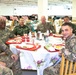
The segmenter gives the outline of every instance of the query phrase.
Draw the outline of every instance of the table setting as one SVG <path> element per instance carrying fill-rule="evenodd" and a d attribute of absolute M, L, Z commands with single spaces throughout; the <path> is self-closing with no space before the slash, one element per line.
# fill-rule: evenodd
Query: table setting
<path fill-rule="evenodd" d="M 54 63 L 56 61 L 52 59 L 54 58 L 55 59 L 55 57 L 58 57 L 59 60 L 61 58 L 58 56 L 58 52 L 63 48 L 65 47 L 65 44 L 61 37 L 62 37 L 60 34 L 60 36 L 56 34 L 55 36 L 55 33 L 53 37 L 53 35 L 47 36 L 47 37 L 43 39 L 40 38 L 42 37 L 43 38 L 41 35 L 39 40 L 39 35 L 38 38 L 34 36 L 35 37 L 31 37 L 28 35 L 26 35 L 12 39 L 9 40 L 5 43 L 9 44 L 10 50 L 15 54 L 19 54 L 20 58 L 21 69 L 24 70 L 24 69 L 27 70 L 25 69 L 30 70 L 37 70 L 37 75 L 43 75 L 43 70 L 49 66 L 52 66 Z M 7 42 L 12 40 L 16 40 L 14 41 L 18 40 L 16 41 L 21 40 L 19 42 L 13 43 L 12 42 L 10 43 Z M 48 40 L 47 42 L 46 38 L 48 39 Z"/>

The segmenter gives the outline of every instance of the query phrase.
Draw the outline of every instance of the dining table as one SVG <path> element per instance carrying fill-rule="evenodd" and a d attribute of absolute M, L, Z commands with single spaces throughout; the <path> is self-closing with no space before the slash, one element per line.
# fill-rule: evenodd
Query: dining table
<path fill-rule="evenodd" d="M 11 39 L 10 39 L 5 43 L 9 44 L 10 49 L 14 54 L 18 54 L 20 58 L 21 69 L 24 70 L 32 71 L 36 70 L 37 73 L 34 75 L 43 75 L 43 73 L 44 69 L 50 66 L 56 65 L 59 61 L 60 63 L 61 57 L 59 55 L 60 50 L 65 47 L 65 43 L 61 36 L 62 35 L 55 34 L 48 36 L 44 37 L 41 39 L 38 38 L 34 36 L 34 37 L 27 36 L 27 35 Z M 24 75 L 26 74 L 21 74 Z M 33 74 L 28 74 L 31 75 Z"/>

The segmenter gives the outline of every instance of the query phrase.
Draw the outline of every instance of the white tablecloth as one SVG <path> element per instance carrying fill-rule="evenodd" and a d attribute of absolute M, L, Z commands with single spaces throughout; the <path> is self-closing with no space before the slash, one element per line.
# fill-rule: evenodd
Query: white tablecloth
<path fill-rule="evenodd" d="M 37 75 L 43 75 L 43 70 L 47 67 L 51 66 L 53 63 L 51 62 L 51 58 L 56 56 L 56 57 L 60 58 L 58 56 L 58 52 L 48 52 L 44 47 L 45 43 L 46 44 L 44 40 L 40 40 L 39 42 L 39 40 L 35 40 L 35 42 L 38 42 L 41 46 L 38 50 L 34 51 L 32 51 L 17 49 L 15 46 L 15 44 L 10 44 L 10 50 L 12 50 L 12 52 L 16 54 L 20 52 L 20 59 L 21 65 L 21 69 L 28 69 L 37 70 Z"/>

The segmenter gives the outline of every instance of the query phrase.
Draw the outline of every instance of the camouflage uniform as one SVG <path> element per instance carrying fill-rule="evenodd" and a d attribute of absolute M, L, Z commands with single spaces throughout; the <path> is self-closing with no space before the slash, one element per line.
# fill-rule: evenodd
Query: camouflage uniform
<path fill-rule="evenodd" d="M 15 27 L 13 31 L 14 34 L 17 35 L 23 36 L 23 34 L 28 34 L 30 30 L 28 26 L 25 25 L 21 26 L 19 25 Z"/>
<path fill-rule="evenodd" d="M 13 75 L 13 74 L 12 70 L 6 67 L 0 65 L 0 75 Z"/>
<path fill-rule="evenodd" d="M 71 37 L 66 39 L 65 42 L 65 48 L 62 49 L 63 54 L 64 52 L 65 58 L 66 58 L 71 61 L 75 61 L 76 63 L 76 36 L 73 34 Z M 45 69 L 43 74 L 46 75 L 59 75 L 59 70 L 60 72 L 59 68 L 60 70 L 60 64 L 55 65 L 57 66 L 51 66 Z M 66 55 L 66 51 L 70 52 Z"/>
<path fill-rule="evenodd" d="M 5 44 L 6 40 L 10 38 L 9 35 L 10 37 L 10 31 L 7 29 L 3 30 L 5 29 L 1 30 L 0 31 L 0 61 L 5 62 L 7 67 L 11 69 L 13 71 L 14 75 L 21 75 L 20 62 L 19 60 L 15 62 L 11 57 L 11 55 L 14 54 L 10 51 L 12 50 L 9 50 L 8 46 Z M 5 52 L 5 54 L 1 54 L 4 52 Z M 12 34 L 11 33 L 11 35 L 12 35 Z"/>
<path fill-rule="evenodd" d="M 9 38 L 13 38 L 14 36 L 14 34 L 7 28 L 3 29 L 0 29 L 0 39 L 5 43 Z"/>
<path fill-rule="evenodd" d="M 35 31 L 34 28 L 33 23 L 29 22 L 31 23 L 26 23 L 26 27 L 27 25 L 32 33 L 33 32 Z"/>
<path fill-rule="evenodd" d="M 44 33 L 48 30 L 53 32 L 51 33 L 55 33 L 56 31 L 54 27 L 50 22 L 46 22 L 45 24 L 40 23 L 37 27 L 37 31 L 42 31 L 40 32 Z"/>

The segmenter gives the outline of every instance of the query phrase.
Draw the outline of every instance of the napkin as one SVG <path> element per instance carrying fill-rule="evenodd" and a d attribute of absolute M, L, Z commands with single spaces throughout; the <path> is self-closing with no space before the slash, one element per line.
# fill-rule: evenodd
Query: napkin
<path fill-rule="evenodd" d="M 48 44 L 43 47 L 50 52 L 55 52 L 57 50 L 51 45 L 53 44 Z"/>

